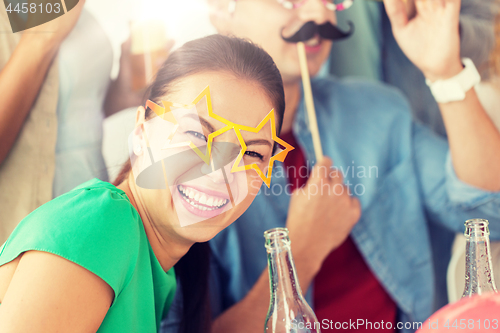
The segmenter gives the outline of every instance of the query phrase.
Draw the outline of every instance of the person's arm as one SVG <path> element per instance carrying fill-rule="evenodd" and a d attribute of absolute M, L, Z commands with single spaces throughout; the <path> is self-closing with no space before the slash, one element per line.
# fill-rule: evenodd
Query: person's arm
<path fill-rule="evenodd" d="M 46 74 L 54 56 L 57 52 L 57 47 L 50 43 L 45 43 L 42 39 L 32 35 L 24 35 L 5 67 L 0 71 L 0 95 L 2 96 L 0 106 L 0 141 L 3 143 L 0 146 L 0 164 L 4 160 L 12 147 L 37 96 Z"/>
<path fill-rule="evenodd" d="M 104 111 L 106 118 L 118 112 L 127 108 L 140 106 L 143 101 L 147 86 L 137 91 L 132 88 L 133 74 L 132 70 L 131 39 L 129 39 L 124 43 L 122 44 L 120 62 L 120 71 L 118 77 L 110 83 L 104 103 Z M 169 40 L 165 46 L 166 54 L 169 53 L 174 44 L 174 40 Z M 159 64 L 155 64 L 154 68 L 159 68 L 166 58 L 156 59 L 155 60 L 160 62 Z"/>
<path fill-rule="evenodd" d="M 316 164 L 306 185 L 302 188 L 294 191 L 290 203 L 287 222 L 287 226 L 292 244 L 292 251 L 300 285 L 304 294 L 308 289 L 315 276 L 319 271 L 324 260 L 330 252 L 342 244 L 361 216 L 361 206 L 357 199 L 349 195 L 349 190 L 345 186 L 340 172 L 332 174 L 325 173 L 325 170 L 330 170 L 332 163 L 330 159 L 326 158 Z M 270 301 L 270 293 L 268 272 L 265 270 L 246 297 L 220 315 L 213 323 L 212 332 L 222 333 L 227 332 L 250 333 L 262 331 Z M 341 185 L 345 187 L 340 195 L 332 189 Z M 326 188 L 332 190 L 327 193 Z"/>
<path fill-rule="evenodd" d="M 482 66 L 488 59 L 495 42 L 494 29 L 495 19 L 499 9 L 500 5 L 496 0 L 462 0 L 461 4 L 459 21 L 460 37 L 460 52 L 462 57 L 467 57 L 472 59 L 476 66 Z M 415 0 L 406 0 L 406 9 L 408 18 L 412 19 L 416 14 Z"/>
<path fill-rule="evenodd" d="M 62 332 L 81 333 L 96 332 L 101 324 L 113 300 L 114 294 L 112 288 L 98 276 L 78 265 L 54 254 L 36 251 L 28 251 L 22 257 L 0 307 L 0 331 L 4 333 L 19 333 L 24 332 L 43 333 Z"/>
<path fill-rule="evenodd" d="M 47 72 L 56 54 L 61 43 L 77 22 L 85 1 L 80 1 L 78 5 L 66 14 L 49 22 L 28 30 L 24 32 L 19 43 L 5 66 L 0 70 L 0 143 L 0 164 L 4 161 L 15 141 L 34 103 L 45 78 Z"/>
<path fill-rule="evenodd" d="M 488 191 L 500 191 L 500 135 L 494 124 L 486 113 L 481 105 L 474 89 L 471 89 L 467 94 L 466 99 L 462 102 L 454 103 L 440 104 L 440 108 L 442 113 L 444 122 L 447 129 L 449 143 L 454 168 L 458 178 L 466 183 Z"/>
<path fill-rule="evenodd" d="M 132 75 L 130 47 L 130 39 L 129 39 L 121 45 L 120 70 L 117 78 L 111 82 L 108 88 L 105 100 L 103 105 L 105 116 L 108 117 L 119 111 L 123 110 L 127 108 L 141 105 L 145 90 L 135 91 L 132 88 Z"/>
<path fill-rule="evenodd" d="M 416 0 L 417 15 L 409 21 L 402 0 L 384 0 L 386 10 L 391 22 L 394 35 L 400 46 L 410 60 L 423 72 L 427 79 L 433 81 L 451 78 L 461 72 L 463 68 L 460 57 L 459 17 L 460 7 L 460 0 L 427 1 L 423 0 Z M 500 134 L 480 104 L 474 89 L 467 91 L 465 100 L 439 104 L 447 132 L 454 170 L 461 181 L 478 188 L 489 191 L 500 191 L 500 144 Z"/>

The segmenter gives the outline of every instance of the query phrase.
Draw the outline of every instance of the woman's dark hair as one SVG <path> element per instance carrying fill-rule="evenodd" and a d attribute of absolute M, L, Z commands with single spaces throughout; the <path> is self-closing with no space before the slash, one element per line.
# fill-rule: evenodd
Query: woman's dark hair
<path fill-rule="evenodd" d="M 176 80 L 195 74 L 209 71 L 214 72 L 221 71 L 231 74 L 240 79 L 254 82 L 260 85 L 271 101 L 276 113 L 277 129 L 279 134 L 283 118 L 285 107 L 284 93 L 282 79 L 278 69 L 272 59 L 264 50 L 248 41 L 238 38 L 219 35 L 213 35 L 188 42 L 171 54 L 158 72 L 154 81 L 145 95 L 148 99 L 158 104 L 170 91 Z M 188 252 L 174 267 L 182 289 L 183 303 L 180 333 L 191 333 L 210 332 L 211 315 L 210 311 L 208 285 L 210 250 L 208 243 L 195 243 Z M 114 183 L 119 184 L 125 180 L 131 169 L 129 161 L 121 171 Z M 146 119 L 152 114 L 149 108 L 146 112 Z"/>

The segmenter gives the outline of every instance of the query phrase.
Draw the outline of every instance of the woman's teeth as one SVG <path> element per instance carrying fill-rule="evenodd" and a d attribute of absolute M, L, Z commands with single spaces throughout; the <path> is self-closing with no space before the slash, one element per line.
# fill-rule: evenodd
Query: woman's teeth
<path fill-rule="evenodd" d="M 201 210 L 209 210 L 207 211 L 218 209 L 220 208 L 229 202 L 229 200 L 208 195 L 205 193 L 200 192 L 192 188 L 179 185 L 178 188 L 179 192 L 181 193 L 184 200 L 185 200 L 194 207 Z"/>

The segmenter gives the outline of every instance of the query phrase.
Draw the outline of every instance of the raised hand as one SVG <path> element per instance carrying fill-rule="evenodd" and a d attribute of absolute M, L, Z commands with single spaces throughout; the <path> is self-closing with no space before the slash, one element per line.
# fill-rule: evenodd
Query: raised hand
<path fill-rule="evenodd" d="M 386 11 L 391 22 L 393 34 L 401 49 L 406 55 L 424 74 L 431 81 L 453 77 L 462 70 L 460 55 L 459 17 L 461 0 L 415 0 L 415 15 L 409 20 L 407 8 L 404 0 L 384 0 Z"/>
<path fill-rule="evenodd" d="M 293 255 L 299 271 L 299 275 L 303 275 L 300 269 L 305 266 L 312 272 L 319 270 L 323 261 L 331 251 L 341 245 L 348 236 L 350 232 L 361 216 L 361 207 L 357 198 L 350 196 L 348 187 L 343 184 L 343 179 L 340 172 L 335 172 L 332 178 L 331 169 L 332 161 L 326 157 L 316 164 L 306 185 L 302 188 L 295 190 L 291 199 L 288 215 L 287 226 L 292 243 Z"/>
<path fill-rule="evenodd" d="M 78 21 L 79 18 L 86 0 L 79 0 L 78 4 L 72 9 L 65 14 L 50 21 L 26 30 L 23 34 L 22 42 L 30 42 L 34 41 L 46 43 L 49 46 L 57 49 L 74 27 Z M 28 21 L 30 18 L 28 15 Z"/>

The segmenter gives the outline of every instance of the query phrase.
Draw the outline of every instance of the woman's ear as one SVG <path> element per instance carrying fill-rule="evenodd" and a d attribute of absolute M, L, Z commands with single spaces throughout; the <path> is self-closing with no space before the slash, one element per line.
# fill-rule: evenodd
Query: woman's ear
<path fill-rule="evenodd" d="M 134 155 L 141 156 L 146 148 L 146 144 L 144 138 L 143 131 L 145 120 L 145 107 L 141 106 L 137 108 L 136 119 L 136 124 L 135 128 L 133 132 L 133 138 L 132 142 Z"/>
<path fill-rule="evenodd" d="M 136 127 L 141 126 L 145 121 L 145 109 L 143 106 L 139 106 L 136 113 Z"/>
<path fill-rule="evenodd" d="M 133 132 L 133 138 L 132 142 L 133 146 L 133 150 L 134 154 L 138 156 L 142 155 L 146 147 L 143 135 L 143 130 L 142 132 L 143 126 L 141 125 L 138 126 L 137 125 Z"/>
<path fill-rule="evenodd" d="M 233 14 L 234 10 L 235 0 L 207 0 L 209 7 L 209 13 L 210 21 L 212 24 L 220 34 L 228 34 L 230 31 L 229 27 L 230 25 L 230 20 Z"/>

